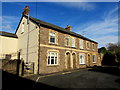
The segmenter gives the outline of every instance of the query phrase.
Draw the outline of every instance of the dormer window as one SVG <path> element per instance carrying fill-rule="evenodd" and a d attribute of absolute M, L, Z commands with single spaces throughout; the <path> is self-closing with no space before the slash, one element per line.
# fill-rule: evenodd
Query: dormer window
<path fill-rule="evenodd" d="M 22 35 L 24 32 L 24 23 L 23 21 L 21 28 L 22 26 L 21 33 Z"/>

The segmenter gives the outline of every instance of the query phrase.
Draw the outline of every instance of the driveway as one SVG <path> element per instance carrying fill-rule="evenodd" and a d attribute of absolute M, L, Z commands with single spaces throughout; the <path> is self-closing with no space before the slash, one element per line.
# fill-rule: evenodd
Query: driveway
<path fill-rule="evenodd" d="M 43 83 L 43 84 L 59 88 L 115 88 L 116 90 L 120 89 L 120 77 L 119 75 L 115 75 L 108 73 L 99 72 L 89 69 L 81 69 L 83 70 L 78 70 L 74 72 L 65 72 L 61 74 L 56 75 L 40 76 L 36 79 L 36 83 L 37 82 L 34 86 L 35 87 L 39 87 L 37 83 Z"/>

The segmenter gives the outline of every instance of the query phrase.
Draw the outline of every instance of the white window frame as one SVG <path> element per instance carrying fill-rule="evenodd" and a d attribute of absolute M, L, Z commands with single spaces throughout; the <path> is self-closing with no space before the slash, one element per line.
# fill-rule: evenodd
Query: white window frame
<path fill-rule="evenodd" d="M 79 41 L 80 47 L 80 49 L 84 49 L 83 46 L 83 40 L 81 40 Z"/>
<path fill-rule="evenodd" d="M 90 49 L 90 42 L 88 40 L 86 43 L 86 48 L 89 49 Z"/>
<path fill-rule="evenodd" d="M 70 37 L 68 36 L 66 36 L 65 40 L 66 46 L 70 46 Z M 67 42 L 67 38 L 68 40 L 68 45 Z"/>
<path fill-rule="evenodd" d="M 75 38 L 73 36 L 71 39 L 72 47 L 75 47 Z"/>
<path fill-rule="evenodd" d="M 48 53 L 47 65 L 58 65 L 58 52 L 53 52 L 53 51 L 51 51 Z M 51 60 L 52 61 L 52 59 L 54 60 L 54 63 L 52 64 Z M 52 58 L 53 57 L 53 58 Z"/>
<path fill-rule="evenodd" d="M 25 33 L 24 32 L 24 21 L 21 26 L 21 34 Z"/>
<path fill-rule="evenodd" d="M 56 44 L 56 33 L 54 32 L 50 32 L 49 37 L 49 43 Z M 54 37 L 55 41 L 53 42 L 51 42 L 51 37 Z"/>
<path fill-rule="evenodd" d="M 79 54 L 79 64 L 85 64 L 85 54 Z M 81 60 L 81 55 L 83 58 Z"/>
<path fill-rule="evenodd" d="M 95 63 L 96 63 L 96 55 L 92 55 L 92 62 Z"/>

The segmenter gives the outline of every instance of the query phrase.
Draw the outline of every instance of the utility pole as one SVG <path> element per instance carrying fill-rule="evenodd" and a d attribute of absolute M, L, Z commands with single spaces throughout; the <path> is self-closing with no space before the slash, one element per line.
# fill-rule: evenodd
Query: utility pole
<path fill-rule="evenodd" d="M 28 6 L 27 5 L 24 9 L 23 13 L 22 14 L 26 16 L 27 16 L 27 24 L 28 28 L 27 33 L 27 43 L 26 56 L 26 64 L 28 64 L 28 60 L 29 48 L 29 33 L 30 29 L 29 16 L 29 11 L 30 11 Z"/>
<path fill-rule="evenodd" d="M 29 36 L 30 26 L 29 19 L 29 15 L 28 13 L 27 23 L 28 27 L 27 38 L 27 49 L 26 60 L 26 64 L 28 64 L 28 60 L 29 48 Z"/>

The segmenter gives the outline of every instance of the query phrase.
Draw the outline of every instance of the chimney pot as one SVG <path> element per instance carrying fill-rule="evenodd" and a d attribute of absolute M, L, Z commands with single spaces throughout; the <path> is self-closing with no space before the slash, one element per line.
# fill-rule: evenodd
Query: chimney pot
<path fill-rule="evenodd" d="M 70 30 L 71 32 L 72 28 L 70 25 L 67 25 L 65 29 L 68 30 Z"/>

